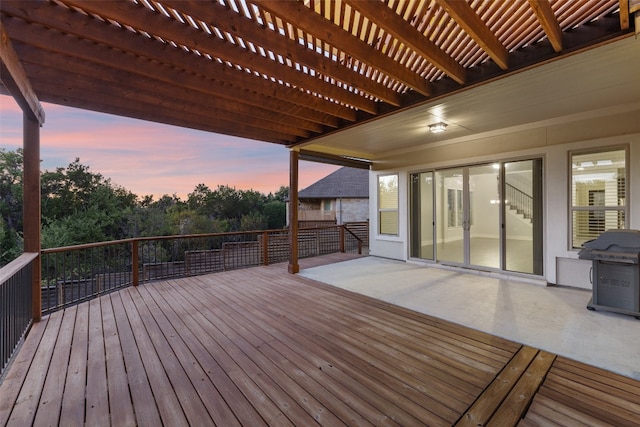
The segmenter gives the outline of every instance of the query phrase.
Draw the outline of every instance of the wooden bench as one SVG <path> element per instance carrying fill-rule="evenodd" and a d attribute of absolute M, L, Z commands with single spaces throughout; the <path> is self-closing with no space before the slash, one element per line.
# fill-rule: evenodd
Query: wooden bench
<path fill-rule="evenodd" d="M 455 425 L 460 426 L 516 426 L 527 410 L 554 361 L 556 356 L 552 354 L 527 346 L 523 346 L 462 416 Z"/>

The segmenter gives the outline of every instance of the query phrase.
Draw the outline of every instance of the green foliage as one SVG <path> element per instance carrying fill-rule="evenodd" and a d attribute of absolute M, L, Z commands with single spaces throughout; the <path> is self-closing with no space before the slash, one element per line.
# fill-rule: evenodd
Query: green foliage
<path fill-rule="evenodd" d="M 281 229 L 285 227 L 286 223 L 286 206 L 285 202 L 278 200 L 274 200 L 265 204 L 263 209 L 264 215 L 267 221 L 267 229 Z"/>
<path fill-rule="evenodd" d="M 283 228 L 285 224 L 285 201 L 288 196 L 288 187 L 283 186 L 274 194 L 265 195 L 253 190 L 241 190 L 225 185 L 219 185 L 214 191 L 204 184 L 198 184 L 184 202 L 174 194 L 170 196 L 165 194 L 157 200 L 148 195 L 141 198 L 122 187 L 113 184 L 110 179 L 92 171 L 77 158 L 67 166 L 41 172 L 42 247 L 47 248 L 135 237 L 196 234 Z M 22 197 L 23 155 L 22 150 L 10 151 L 0 147 L 0 265 L 4 265 L 22 252 Z"/>
<path fill-rule="evenodd" d="M 21 148 L 14 152 L 0 147 L 0 261 L 0 265 L 3 265 L 15 258 L 22 252 L 22 229 L 23 223 L 22 212 L 23 158 Z"/>

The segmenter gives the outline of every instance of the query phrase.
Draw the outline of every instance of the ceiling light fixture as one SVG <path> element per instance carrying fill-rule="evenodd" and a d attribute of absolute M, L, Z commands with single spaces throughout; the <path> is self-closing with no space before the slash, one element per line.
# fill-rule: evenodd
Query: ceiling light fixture
<path fill-rule="evenodd" d="M 442 122 L 440 122 L 430 125 L 429 126 L 429 131 L 432 133 L 440 133 L 445 131 L 447 126 L 448 125 Z"/>

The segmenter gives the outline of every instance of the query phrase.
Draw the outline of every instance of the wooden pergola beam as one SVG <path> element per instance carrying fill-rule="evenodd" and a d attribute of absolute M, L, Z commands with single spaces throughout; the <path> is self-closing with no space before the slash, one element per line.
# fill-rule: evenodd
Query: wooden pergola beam
<path fill-rule="evenodd" d="M 5 29 L 4 24 L 2 19 L 0 19 L 0 74 L 2 77 L 2 83 L 11 94 L 25 113 L 29 115 L 30 119 L 38 122 L 39 126 L 43 124 L 45 120 L 45 113 L 32 87 L 9 37 Z"/>
<path fill-rule="evenodd" d="M 361 90 L 394 106 L 400 106 L 400 97 L 397 92 L 341 64 L 336 61 L 310 49 L 291 39 L 253 21 L 216 2 L 185 2 L 181 0 L 163 0 L 163 4 L 190 16 L 194 16 L 220 30 L 228 32 L 251 42 L 255 45 L 274 52 L 287 52 L 287 58 L 294 62 L 306 65 L 322 75 L 329 76 L 346 84 L 356 89 Z"/>
<path fill-rule="evenodd" d="M 436 0 L 440 5 L 474 40 L 496 63 L 502 70 L 508 70 L 509 53 L 495 35 L 480 18 L 467 1 L 451 0 Z"/>
<path fill-rule="evenodd" d="M 214 96 L 227 96 L 238 102 L 271 109 L 281 114 L 290 114 L 294 112 L 297 117 L 335 128 L 339 124 L 337 118 L 355 122 L 357 113 L 352 109 L 308 94 L 298 88 L 285 86 L 252 74 L 238 72 L 238 70 L 216 61 L 207 60 L 158 40 L 103 24 L 96 25 L 96 20 L 82 14 L 75 13 L 50 3 L 33 3 L 28 12 L 14 3 L 4 2 L 3 9 L 17 19 L 7 19 L 6 24 L 17 39 L 25 43 L 90 61 L 109 65 L 130 71 L 133 65 L 138 66 L 134 59 L 141 58 L 199 76 L 216 77 L 210 82 L 221 89 Z M 258 96 L 245 97 L 236 91 L 240 88 L 256 92 Z M 159 78 L 156 71 L 151 69 L 148 75 L 153 78 Z M 138 73 L 148 73 L 147 67 L 138 69 Z M 168 81 L 174 76 L 168 76 L 166 80 L 172 85 L 178 80 Z M 126 62 L 118 52 L 126 54 Z"/>
<path fill-rule="evenodd" d="M 308 74 L 301 73 L 291 66 L 260 55 L 240 46 L 210 35 L 191 26 L 169 18 L 162 14 L 154 12 L 142 5 L 137 5 L 131 2 L 118 2 L 107 0 L 64 0 L 68 5 L 78 7 L 103 17 L 140 30 L 184 46 L 196 45 L 201 53 L 209 55 L 266 75 L 271 77 L 275 77 L 290 84 L 352 106 L 360 110 L 373 114 L 377 114 L 377 103 L 374 101 Z M 138 28 L 142 22 L 144 28 Z"/>
<path fill-rule="evenodd" d="M 319 125 L 292 117 L 284 121 L 282 115 L 257 107 L 249 107 L 245 104 L 222 98 L 210 93 L 205 93 L 186 87 L 179 91 L 173 90 L 166 82 L 145 78 L 137 74 L 121 71 L 105 65 L 99 66 L 76 59 L 41 51 L 33 48 L 18 46 L 19 50 L 36 88 L 43 89 L 44 84 L 50 93 L 58 93 L 62 96 L 72 96 L 81 92 L 94 93 L 98 100 L 104 97 L 120 99 L 123 106 L 140 101 L 181 111 L 194 115 L 209 116 L 211 121 L 221 120 L 231 122 L 241 120 L 246 127 L 279 132 L 298 137 L 308 137 L 312 131 L 320 132 L 323 128 Z M 55 79 L 61 71 L 66 71 L 70 74 L 66 80 Z M 45 65 L 32 66 L 31 61 L 44 61 Z"/>
<path fill-rule="evenodd" d="M 375 2 L 356 0 L 344 0 L 349 4 L 389 33 L 401 41 L 417 53 L 425 58 L 460 84 L 464 84 L 466 80 L 466 70 L 450 56 L 412 26 L 394 11 L 382 4 Z"/>
<path fill-rule="evenodd" d="M 429 96 L 431 92 L 430 83 L 403 65 L 393 60 L 349 32 L 323 17 L 301 3 L 296 1 L 262 0 L 251 0 L 257 5 L 273 14 L 293 23 L 304 31 L 324 41 L 329 44 L 339 48 L 352 57 L 386 74 L 390 77 L 408 86 L 422 95 Z"/>
<path fill-rule="evenodd" d="M 528 0 L 530 5 L 552 46 L 556 52 L 561 52 L 563 48 L 562 39 L 562 30 L 548 0 Z"/>

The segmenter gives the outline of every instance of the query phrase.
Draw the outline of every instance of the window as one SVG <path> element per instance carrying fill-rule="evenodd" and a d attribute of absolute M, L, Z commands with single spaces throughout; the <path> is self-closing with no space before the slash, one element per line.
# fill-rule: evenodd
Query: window
<path fill-rule="evenodd" d="M 626 222 L 625 218 L 626 172 L 626 150 L 621 148 L 616 150 L 571 154 L 571 212 L 572 248 L 579 248 L 587 241 L 596 238 L 606 230 L 625 228 Z"/>
<path fill-rule="evenodd" d="M 378 202 L 379 234 L 398 235 L 399 226 L 398 225 L 398 174 L 393 175 L 378 176 Z"/>

